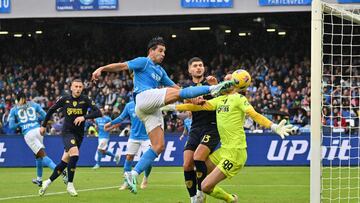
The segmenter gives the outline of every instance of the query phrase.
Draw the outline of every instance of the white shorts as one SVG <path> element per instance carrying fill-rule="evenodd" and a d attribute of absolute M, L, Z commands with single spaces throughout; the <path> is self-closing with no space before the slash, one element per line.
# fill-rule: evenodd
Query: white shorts
<path fill-rule="evenodd" d="M 106 150 L 108 146 L 109 139 L 105 138 L 102 138 L 98 139 L 98 149 L 101 150 Z"/>
<path fill-rule="evenodd" d="M 150 140 L 137 140 L 129 139 L 127 143 L 127 150 L 126 154 L 132 155 L 136 155 L 139 151 L 140 149 L 140 151 L 144 152 L 151 147 L 151 144 Z"/>
<path fill-rule="evenodd" d="M 43 137 L 40 133 L 40 128 L 34 128 L 25 134 L 24 137 L 26 143 L 33 152 L 35 154 L 37 154 L 38 153 L 40 149 L 45 148 L 45 147 L 43 144 Z"/>
<path fill-rule="evenodd" d="M 136 113 L 137 115 L 144 124 L 146 129 L 147 133 L 149 133 L 155 128 L 159 126 L 161 126 L 163 130 L 164 128 L 164 122 L 162 113 L 163 112 L 159 109 L 165 105 L 166 88 L 162 88 L 164 89 L 155 89 L 147 90 L 136 95 Z"/>

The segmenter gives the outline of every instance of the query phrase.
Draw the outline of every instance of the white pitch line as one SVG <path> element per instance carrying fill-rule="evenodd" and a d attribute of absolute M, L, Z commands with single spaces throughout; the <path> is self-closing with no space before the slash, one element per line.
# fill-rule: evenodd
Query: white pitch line
<path fill-rule="evenodd" d="M 307 185 L 221 185 L 219 186 L 226 187 L 294 187 L 305 187 L 307 188 L 311 186 Z M 117 188 L 120 186 L 110 186 L 108 187 L 104 187 L 94 188 L 82 189 L 76 191 L 80 192 L 95 191 L 111 189 Z M 34 197 L 39 197 L 39 195 L 24 195 L 20 196 L 14 196 L 2 198 L 0 198 L 0 201 L 16 199 L 20 199 Z M 163 184 L 165 185 L 159 184 L 149 184 L 150 187 L 186 187 L 183 185 L 169 185 Z M 47 193 L 43 196 L 50 196 L 64 194 L 68 193 L 66 192 L 53 192 L 51 193 Z"/>

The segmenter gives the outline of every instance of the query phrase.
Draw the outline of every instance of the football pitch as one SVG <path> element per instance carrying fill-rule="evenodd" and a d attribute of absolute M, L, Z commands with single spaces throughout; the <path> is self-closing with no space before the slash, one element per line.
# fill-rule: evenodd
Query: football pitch
<path fill-rule="evenodd" d="M 35 168 L 0 168 L 0 178 L 1 182 L 0 191 L 0 202 L 61 202 L 63 203 L 72 201 L 81 202 L 104 202 L 159 203 L 185 203 L 190 202 L 184 182 L 182 168 L 180 167 L 153 167 L 149 180 L 148 188 L 142 190 L 138 186 L 138 193 L 134 196 L 129 190 L 121 191 L 118 190 L 119 186 L 123 181 L 122 173 L 123 167 L 104 167 L 94 171 L 90 168 L 83 167 L 79 167 L 76 172 L 74 184 L 79 194 L 79 197 L 70 197 L 66 192 L 66 188 L 60 176 L 49 188 L 45 196 L 41 197 L 38 196 L 38 187 L 31 183 L 31 179 L 35 177 Z M 309 167 L 255 167 L 247 166 L 236 176 L 230 180 L 226 180 L 221 183 L 221 187 L 227 191 L 239 195 L 239 202 L 258 203 L 302 203 L 309 202 L 309 181 L 310 171 Z M 207 203 L 222 202 L 211 197 L 207 196 Z M 47 178 L 50 174 L 50 170 L 45 167 L 43 176 Z M 141 182 L 142 176 L 137 181 Z"/>

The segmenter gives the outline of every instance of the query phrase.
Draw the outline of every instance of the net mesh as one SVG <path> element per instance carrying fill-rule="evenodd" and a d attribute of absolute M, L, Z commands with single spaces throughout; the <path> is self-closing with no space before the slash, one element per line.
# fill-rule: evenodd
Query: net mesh
<path fill-rule="evenodd" d="M 360 108 L 359 104 L 360 78 L 360 5 L 330 5 L 328 9 L 323 13 L 322 66 L 322 137 L 322 176 L 321 181 L 322 191 L 321 196 L 322 202 L 360 202 L 360 129 L 359 124 Z"/>

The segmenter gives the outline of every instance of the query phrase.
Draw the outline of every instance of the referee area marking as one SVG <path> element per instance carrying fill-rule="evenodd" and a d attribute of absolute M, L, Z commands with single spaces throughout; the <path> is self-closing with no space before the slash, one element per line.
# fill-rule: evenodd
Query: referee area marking
<path fill-rule="evenodd" d="M 311 186 L 308 185 L 220 185 L 223 187 L 292 187 L 294 188 L 299 187 L 303 187 L 307 188 Z M 0 201 L 10 200 L 17 199 L 21 199 L 35 197 L 39 197 L 39 195 L 37 194 L 32 194 L 32 195 L 12 196 L 10 197 L 0 198 Z M 120 187 L 118 186 L 110 186 L 108 187 L 103 187 L 84 189 L 80 189 L 76 191 L 80 192 L 97 191 L 110 189 L 114 189 Z M 149 187 L 179 187 L 183 188 L 185 186 L 183 185 L 170 185 L 160 184 L 149 184 Z M 51 196 L 65 194 L 68 192 L 64 191 L 62 192 L 55 192 L 47 193 L 43 196 Z M 45 198 L 47 197 L 42 197 Z"/>

